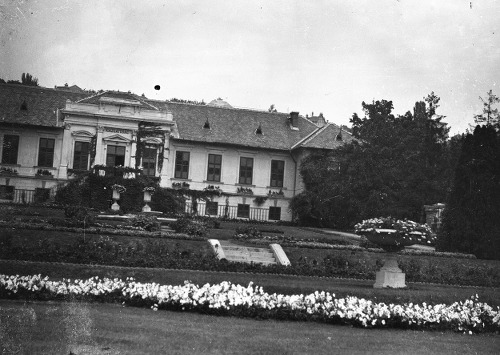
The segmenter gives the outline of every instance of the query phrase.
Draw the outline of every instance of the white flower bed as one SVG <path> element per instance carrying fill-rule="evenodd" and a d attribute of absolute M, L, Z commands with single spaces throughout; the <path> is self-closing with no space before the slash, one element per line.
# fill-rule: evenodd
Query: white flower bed
<path fill-rule="evenodd" d="M 436 305 L 418 304 L 393 304 L 377 303 L 357 297 L 335 298 L 334 294 L 317 291 L 308 295 L 292 295 L 268 294 L 261 288 L 250 284 L 246 287 L 226 282 L 214 285 L 206 284 L 201 287 L 186 281 L 184 285 L 175 286 L 152 283 L 139 283 L 130 278 L 124 280 L 93 277 L 87 280 L 74 280 L 52 281 L 39 275 L 25 276 L 0 275 L 0 295 L 10 297 L 18 295 L 45 295 L 45 298 L 59 298 L 67 296 L 75 296 L 90 300 L 110 300 L 139 305 L 150 306 L 155 311 L 161 308 L 200 311 L 222 311 L 219 313 L 286 319 L 313 319 L 336 323 L 351 324 L 366 327 L 397 327 L 421 329 L 449 329 L 471 333 L 485 331 L 500 332 L 500 307 L 495 309 L 487 304 L 479 302 L 477 294 L 464 302 L 456 302 L 450 305 L 440 304 Z"/>

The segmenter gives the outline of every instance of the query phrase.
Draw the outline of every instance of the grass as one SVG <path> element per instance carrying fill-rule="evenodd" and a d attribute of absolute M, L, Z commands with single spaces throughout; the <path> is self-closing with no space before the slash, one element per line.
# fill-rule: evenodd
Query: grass
<path fill-rule="evenodd" d="M 427 332 L 386 329 L 362 329 L 317 323 L 244 319 L 164 311 L 154 312 L 148 309 L 122 307 L 118 305 L 74 302 L 27 302 L 0 300 L 0 314 L 3 321 L 0 330 L 0 338 L 4 353 L 69 354 L 269 354 L 321 354 L 342 353 L 419 354 L 438 353 L 445 354 L 468 353 L 496 353 L 500 347 L 500 337 L 491 334 L 472 336 L 449 332 Z"/>

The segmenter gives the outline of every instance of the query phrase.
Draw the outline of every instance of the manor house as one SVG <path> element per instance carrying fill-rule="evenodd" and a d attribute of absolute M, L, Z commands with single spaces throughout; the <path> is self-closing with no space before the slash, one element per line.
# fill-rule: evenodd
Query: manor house
<path fill-rule="evenodd" d="M 235 108 L 220 98 L 204 105 L 185 102 L 152 100 L 127 92 L 107 91 L 92 95 L 80 90 L 70 90 L 63 87 L 49 88 L 10 84 L 0 84 L 0 200 L 27 203 L 51 198 L 59 185 L 71 179 L 74 171 L 87 170 L 95 166 L 142 167 L 142 173 L 158 180 L 161 187 L 172 188 L 182 186 L 197 190 L 212 188 L 220 190 L 225 194 L 206 203 L 198 203 L 198 213 L 205 215 L 222 215 L 224 207 L 231 206 L 231 217 L 264 220 L 292 220 L 288 205 L 291 198 L 303 190 L 299 169 L 302 159 L 313 151 L 334 149 L 340 145 L 353 139 L 351 135 L 334 124 L 323 121 L 319 125 L 296 112 L 284 113 Z"/>

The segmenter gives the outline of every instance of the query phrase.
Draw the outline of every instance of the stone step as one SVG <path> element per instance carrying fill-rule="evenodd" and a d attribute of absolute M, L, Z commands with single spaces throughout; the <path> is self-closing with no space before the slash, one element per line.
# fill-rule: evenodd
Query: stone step
<path fill-rule="evenodd" d="M 242 258 L 230 257 L 225 258 L 229 261 L 236 262 L 252 263 L 250 262 L 257 263 L 267 265 L 271 265 L 276 264 L 276 261 L 272 260 L 266 260 L 252 259 Z"/>

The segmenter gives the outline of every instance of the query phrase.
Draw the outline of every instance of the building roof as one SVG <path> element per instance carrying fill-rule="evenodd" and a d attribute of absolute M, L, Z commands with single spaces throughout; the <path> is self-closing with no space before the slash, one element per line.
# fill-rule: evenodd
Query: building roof
<path fill-rule="evenodd" d="M 294 148 L 303 147 L 303 148 L 322 149 L 335 149 L 342 145 L 342 144 L 351 142 L 356 139 L 352 136 L 352 134 L 346 131 L 339 126 L 333 123 L 329 123 L 324 126 L 320 128 L 308 137 L 294 146 Z"/>
<path fill-rule="evenodd" d="M 157 107 L 148 103 L 146 98 L 138 95 L 133 94 L 129 92 L 111 91 L 104 91 L 104 92 L 88 97 L 82 99 L 77 102 L 82 103 L 93 104 L 98 105 L 103 102 L 108 103 L 112 103 L 120 105 L 128 105 L 142 107 L 140 108 L 151 110 L 158 110 Z"/>
<path fill-rule="evenodd" d="M 56 118 L 57 109 L 63 109 L 67 99 L 74 101 L 81 99 L 87 95 L 86 93 L 78 93 L 35 86 L 31 86 L 15 84 L 0 84 L 0 123 L 4 122 L 25 125 L 32 125 L 50 127 L 57 127 L 57 116 Z"/>
<path fill-rule="evenodd" d="M 270 113 L 266 111 L 217 107 L 151 100 L 149 102 L 161 109 L 167 110 L 173 114 L 173 119 L 177 125 L 179 136 L 177 140 L 237 145 L 249 147 L 284 150 L 288 150 L 296 143 L 311 134 L 317 127 L 311 122 L 303 118 L 299 117 L 297 125 L 299 130 L 291 128 L 289 114 L 281 113 Z M 260 126 L 262 134 L 255 133 Z"/>
<path fill-rule="evenodd" d="M 236 145 L 241 147 L 287 150 L 299 148 L 322 149 L 335 149 L 343 143 L 353 140 L 352 135 L 338 126 L 330 123 L 322 127 L 318 127 L 306 118 L 298 115 L 296 127 L 292 127 L 289 113 L 283 113 L 202 105 L 166 101 L 152 100 L 126 92 L 110 91 L 91 96 L 87 93 L 81 93 L 38 87 L 9 84 L 0 84 L 0 123 L 3 122 L 50 127 L 58 126 L 56 111 L 65 107 L 67 99 L 74 102 L 94 104 L 107 103 L 138 106 L 148 110 L 171 112 L 177 127 L 178 135 L 175 139 L 179 141 Z M 338 139 L 339 131 L 342 139 Z"/>
<path fill-rule="evenodd" d="M 55 86 L 54 88 L 58 90 L 62 90 L 74 92 L 81 93 L 85 92 L 80 87 L 76 85 L 68 86 L 67 82 L 64 86 Z"/>

